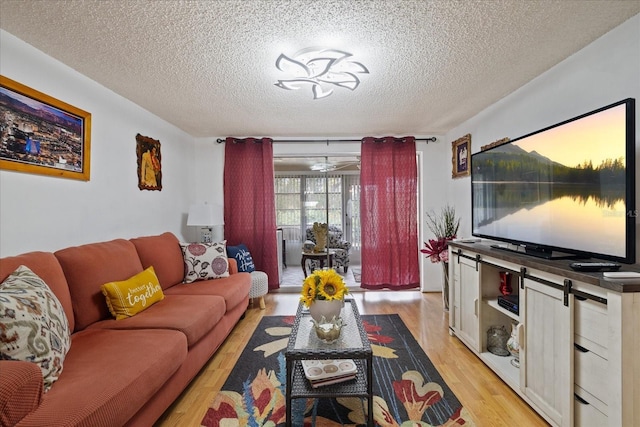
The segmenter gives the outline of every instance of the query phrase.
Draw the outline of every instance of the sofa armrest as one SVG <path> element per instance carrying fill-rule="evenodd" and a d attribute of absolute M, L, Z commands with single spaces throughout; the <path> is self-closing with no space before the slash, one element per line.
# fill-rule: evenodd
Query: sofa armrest
<path fill-rule="evenodd" d="M 229 259 L 228 257 L 229 269 L 229 273 L 230 275 L 238 273 L 238 269 L 237 262 L 235 258 L 230 257 Z"/>
<path fill-rule="evenodd" d="M 17 424 L 20 420 L 39 407 L 44 391 L 43 376 L 39 366 L 31 362 L 19 361 L 0 360 L 0 425 L 5 426 L 9 426 Z"/>

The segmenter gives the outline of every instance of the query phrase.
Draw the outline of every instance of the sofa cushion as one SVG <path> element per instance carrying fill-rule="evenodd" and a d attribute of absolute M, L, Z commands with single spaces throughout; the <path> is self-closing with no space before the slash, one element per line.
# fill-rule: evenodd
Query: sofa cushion
<path fill-rule="evenodd" d="M 255 266 L 251 254 L 246 245 L 240 244 L 236 246 L 227 246 L 227 254 L 229 258 L 233 258 L 236 260 L 238 267 L 238 271 L 251 273 L 251 272 L 255 271 Z"/>
<path fill-rule="evenodd" d="M 184 260 L 184 283 L 191 283 L 196 281 L 226 277 L 229 277 L 229 269 L 226 251 L 226 241 L 221 242 L 207 243 L 182 243 L 180 244 Z"/>
<path fill-rule="evenodd" d="M 218 323 L 225 313 L 225 303 L 222 297 L 208 295 L 204 296 L 166 295 L 164 299 L 158 302 L 148 309 L 132 317 L 120 320 L 112 319 L 98 322 L 89 326 L 87 330 L 102 329 L 118 329 L 122 330 L 141 329 L 168 329 L 182 332 L 186 336 L 189 348 L 196 343 Z"/>
<path fill-rule="evenodd" d="M 68 354 L 65 370 L 57 382 L 46 395 L 38 409 L 23 419 L 21 425 L 51 425 L 51 419 L 58 425 L 111 426 L 123 425 L 164 386 L 165 382 L 176 372 L 187 357 L 187 348 L 185 335 L 174 330 L 87 330 L 73 334 L 71 349 Z"/>
<path fill-rule="evenodd" d="M 184 276 L 184 263 L 180 243 L 176 236 L 169 231 L 160 235 L 135 238 L 130 240 L 135 246 L 143 268 L 154 267 L 157 276 L 163 289 L 183 282 Z"/>
<path fill-rule="evenodd" d="M 39 366 L 42 372 L 45 392 L 49 390 L 53 384 L 58 378 L 63 369 L 63 363 L 71 343 L 69 326 L 62 305 L 54 294 L 42 279 L 25 266 L 20 266 L 0 284 L 0 325 L 2 325 L 0 339 L 0 357 L 4 359 L 33 362 Z"/>
<path fill-rule="evenodd" d="M 112 282 L 104 284 L 101 288 L 102 292 L 105 296 L 107 305 L 112 315 L 118 320 L 133 316 L 165 298 L 153 267 L 152 266 L 124 281 Z"/>
<path fill-rule="evenodd" d="M 62 267 L 68 283 L 75 317 L 75 331 L 81 330 L 93 323 L 111 317 L 100 288 L 107 282 L 124 280 L 144 270 L 143 269 L 134 244 L 124 239 L 117 239 L 111 241 L 66 248 L 54 253 Z"/>
<path fill-rule="evenodd" d="M 74 330 L 75 321 L 71 299 L 67 282 L 62 269 L 54 254 L 50 252 L 32 252 L 12 257 L 7 257 L 0 259 L 0 282 L 12 273 L 21 265 L 25 265 L 41 278 L 50 288 L 63 306 L 69 325 L 70 330 Z"/>
<path fill-rule="evenodd" d="M 174 295 L 217 295 L 223 298 L 226 306 L 226 311 L 229 311 L 238 305 L 247 303 L 249 291 L 251 287 L 251 277 L 250 273 L 237 273 L 223 279 L 218 279 L 203 281 L 192 284 L 183 284 L 177 285 L 165 290 L 165 296 Z"/>

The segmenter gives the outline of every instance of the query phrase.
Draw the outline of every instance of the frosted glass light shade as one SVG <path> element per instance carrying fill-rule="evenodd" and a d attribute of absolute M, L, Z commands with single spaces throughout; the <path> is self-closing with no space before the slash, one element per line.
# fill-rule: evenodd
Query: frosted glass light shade
<path fill-rule="evenodd" d="M 190 205 L 187 222 L 187 226 L 207 226 L 220 225 L 224 224 L 222 208 L 220 205 L 213 205 L 206 203 L 198 203 Z"/>

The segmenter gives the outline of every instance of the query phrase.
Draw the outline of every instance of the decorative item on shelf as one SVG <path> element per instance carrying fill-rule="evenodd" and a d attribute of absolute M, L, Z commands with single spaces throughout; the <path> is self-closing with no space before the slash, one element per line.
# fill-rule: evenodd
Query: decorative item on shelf
<path fill-rule="evenodd" d="M 500 356 L 509 356 L 510 352 L 507 348 L 507 342 L 509 338 L 509 334 L 503 325 L 498 326 L 492 326 L 488 328 L 487 335 L 487 350 L 493 354 Z"/>
<path fill-rule="evenodd" d="M 333 268 L 328 270 L 316 270 L 304 280 L 300 300 L 308 309 L 314 323 L 316 332 L 319 338 L 326 341 L 335 340 L 339 336 L 342 326 L 342 320 L 340 316 L 344 301 L 344 296 L 348 291 L 343 279 Z"/>
<path fill-rule="evenodd" d="M 519 324 L 513 323 L 510 337 L 507 342 L 507 348 L 512 357 L 514 358 L 510 361 L 512 365 L 518 368 L 520 367 L 519 356 L 519 351 L 520 347 L 519 345 L 518 330 Z"/>
<path fill-rule="evenodd" d="M 315 253 L 325 252 L 326 248 L 327 241 L 328 227 L 327 223 L 322 223 L 314 222 L 313 227 L 313 231 L 316 242 L 314 249 Z"/>
<path fill-rule="evenodd" d="M 308 240 L 303 243 L 303 252 L 308 253 L 312 253 L 314 252 L 315 244 L 313 241 L 309 240 Z"/>
<path fill-rule="evenodd" d="M 426 213 L 427 221 L 427 225 L 431 232 L 435 235 L 436 239 L 429 239 L 429 241 L 424 243 L 425 248 L 420 251 L 430 257 L 431 263 L 436 263 L 441 262 L 443 267 L 443 284 L 442 289 L 443 307 L 445 311 L 449 311 L 449 276 L 448 271 L 449 267 L 448 250 L 448 242 L 456 238 L 460 223 L 461 218 L 456 218 L 455 208 L 449 205 L 447 205 L 441 209 L 440 214 L 436 214 L 432 211 Z"/>
<path fill-rule="evenodd" d="M 501 271 L 499 272 L 500 280 L 500 288 L 499 288 L 502 295 L 507 296 L 507 295 L 511 295 L 512 292 L 511 279 L 512 276 L 510 272 Z"/>
<path fill-rule="evenodd" d="M 343 320 L 339 317 L 333 316 L 331 320 L 327 320 L 324 315 L 322 315 L 319 322 L 312 318 L 312 321 L 314 325 L 315 332 L 319 339 L 326 343 L 331 343 L 335 341 L 339 338 L 340 334 L 343 324 Z"/>

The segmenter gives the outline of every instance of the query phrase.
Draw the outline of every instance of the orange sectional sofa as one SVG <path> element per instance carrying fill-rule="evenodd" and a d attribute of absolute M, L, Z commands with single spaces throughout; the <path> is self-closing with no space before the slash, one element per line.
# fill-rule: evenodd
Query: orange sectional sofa
<path fill-rule="evenodd" d="M 71 333 L 71 347 L 64 360 L 62 374 L 47 393 L 43 393 L 43 378 L 39 366 L 29 362 L 0 360 L 0 425 L 37 426 L 151 426 L 181 393 L 223 342 L 243 315 L 248 305 L 251 280 L 250 273 L 238 273 L 235 260 L 229 259 L 229 277 L 185 284 L 183 255 L 177 237 L 169 232 L 159 235 L 126 240 L 122 239 L 67 248 L 54 252 L 36 252 L 0 259 L 0 283 L 20 265 L 26 265 L 48 285 L 59 300 L 67 317 Z M 117 321 L 110 314 L 100 287 L 107 282 L 125 280 L 153 265 L 165 298 L 132 317 Z"/>

